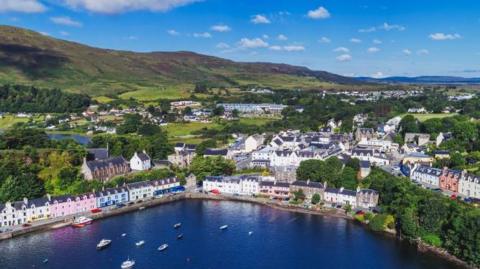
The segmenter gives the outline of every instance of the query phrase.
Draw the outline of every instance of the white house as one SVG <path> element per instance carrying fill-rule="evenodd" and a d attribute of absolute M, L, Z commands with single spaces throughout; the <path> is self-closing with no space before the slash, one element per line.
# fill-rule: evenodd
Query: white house
<path fill-rule="evenodd" d="M 206 177 L 203 183 L 203 190 L 208 192 L 215 191 L 226 194 L 254 195 L 258 194 L 260 191 L 260 177 L 255 175 L 241 175 L 239 176 L 212 176 Z"/>
<path fill-rule="evenodd" d="M 258 149 L 261 145 L 263 145 L 265 139 L 263 135 L 256 134 L 248 137 L 245 141 L 245 152 L 251 152 Z"/>
<path fill-rule="evenodd" d="M 28 205 L 23 201 L 16 202 L 8 202 L 4 204 L 0 204 L 0 216 L 1 220 L 0 223 L 0 227 L 6 227 L 24 224 L 27 222 L 27 209 Z"/>
<path fill-rule="evenodd" d="M 480 177 L 470 174 L 465 174 L 467 175 L 461 177 L 459 183 L 459 194 L 466 197 L 475 198 L 480 199 Z"/>
<path fill-rule="evenodd" d="M 51 201 L 50 202 L 50 197 L 49 194 L 46 198 L 42 198 L 34 199 L 29 201 L 28 199 L 24 198 L 24 203 L 28 205 L 27 208 L 27 221 L 30 222 L 37 220 L 45 219 L 49 217 L 50 216 L 50 212 L 49 208 Z"/>
<path fill-rule="evenodd" d="M 342 187 L 338 189 L 336 188 L 332 188 L 326 187 L 324 193 L 324 198 L 325 202 L 332 204 L 345 205 L 351 205 L 353 209 L 357 207 L 357 192 L 352 190 L 347 190 Z M 325 186 L 327 185 L 325 182 Z"/>
<path fill-rule="evenodd" d="M 152 183 L 149 181 L 141 181 L 143 182 L 138 182 L 127 184 L 127 188 L 129 195 L 129 200 L 130 202 L 134 202 L 139 200 L 143 200 L 148 198 L 153 197 L 154 189 Z"/>
<path fill-rule="evenodd" d="M 439 180 L 442 173 L 442 169 L 434 168 L 433 168 L 429 166 L 422 165 L 418 165 L 413 168 L 413 169 L 410 174 L 410 179 L 423 185 L 439 187 Z"/>
<path fill-rule="evenodd" d="M 135 171 L 143 171 L 151 169 L 152 166 L 150 157 L 148 155 L 145 151 L 138 153 L 136 151 L 130 160 L 130 168 Z"/>

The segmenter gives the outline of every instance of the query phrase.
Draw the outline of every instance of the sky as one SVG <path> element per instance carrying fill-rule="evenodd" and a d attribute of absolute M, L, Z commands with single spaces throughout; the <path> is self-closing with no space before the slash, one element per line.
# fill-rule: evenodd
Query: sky
<path fill-rule="evenodd" d="M 472 77 L 480 76 L 480 1 L 470 0 L 322 0 L 246 0 L 242 1 L 226 0 L 0 0 L 0 24 L 28 28 L 53 37 L 82 43 L 96 47 L 143 52 L 154 51 L 191 51 L 239 61 L 284 63 L 305 66 L 315 70 L 323 70 L 343 75 L 380 77 L 395 76 L 444 75 Z"/>

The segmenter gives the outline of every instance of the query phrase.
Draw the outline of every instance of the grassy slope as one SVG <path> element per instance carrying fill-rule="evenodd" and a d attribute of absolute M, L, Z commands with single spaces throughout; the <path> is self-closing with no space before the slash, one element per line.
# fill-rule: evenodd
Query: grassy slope
<path fill-rule="evenodd" d="M 458 113 L 436 113 L 418 114 L 407 114 L 409 113 L 401 115 L 402 118 L 407 115 L 411 115 L 413 116 L 420 121 L 423 122 L 429 119 L 438 118 L 442 119 L 440 118 L 450 117 L 458 115 Z"/>
<path fill-rule="evenodd" d="M 0 25 L 0 83 L 29 83 L 43 87 L 57 87 L 75 92 L 81 92 L 96 96 L 120 94 L 122 98 L 136 98 L 144 100 L 186 97 L 193 88 L 194 83 L 206 81 L 218 87 L 235 87 L 251 84 L 276 88 L 291 88 L 314 89 L 335 87 L 340 83 L 346 87 L 359 86 L 355 80 L 322 71 L 313 71 L 306 68 L 281 64 L 259 63 L 241 63 L 219 58 L 187 52 L 163 52 L 139 53 L 101 49 L 95 48 L 72 42 L 55 39 L 24 29 Z"/>

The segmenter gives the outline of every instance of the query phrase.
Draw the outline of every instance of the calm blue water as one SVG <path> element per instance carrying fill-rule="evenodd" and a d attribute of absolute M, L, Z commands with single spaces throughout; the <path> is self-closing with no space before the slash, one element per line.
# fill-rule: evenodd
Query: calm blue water
<path fill-rule="evenodd" d="M 52 140 L 59 140 L 72 139 L 79 143 L 80 144 L 84 145 L 88 145 L 91 141 L 90 137 L 82 135 L 74 134 L 48 134 L 48 137 Z"/>
<path fill-rule="evenodd" d="M 0 243 L 0 269 L 16 268 L 67 268 L 71 269 L 90 268 L 120 268 L 121 262 L 129 257 L 137 261 L 135 268 L 210 268 L 215 269 L 234 268 L 260 268 L 264 269 L 295 268 L 431 268 L 439 269 L 456 268 L 454 265 L 431 255 L 417 253 L 415 249 L 406 243 L 397 241 L 368 231 L 354 223 L 340 219 L 287 212 L 247 203 L 204 201 L 182 201 L 107 219 L 97 221 L 83 229 L 68 228 L 21 237 Z M 97 251 L 94 246 L 103 238 L 113 239 L 112 246 L 102 251 Z M 164 252 L 158 252 L 157 247 L 164 243 L 169 243 L 169 248 Z M 135 247 L 135 241 L 146 240 L 144 247 Z M 172 225 L 178 222 L 184 223 L 179 230 L 173 230 Z M 184 240 L 175 240 L 178 232 L 184 233 Z M 229 224 L 228 230 L 220 231 L 219 226 Z M 49 258 L 49 264 L 41 264 L 44 258 Z M 121 237 L 121 233 L 127 233 L 127 237 Z M 254 231 L 253 235 L 249 236 L 248 231 Z"/>

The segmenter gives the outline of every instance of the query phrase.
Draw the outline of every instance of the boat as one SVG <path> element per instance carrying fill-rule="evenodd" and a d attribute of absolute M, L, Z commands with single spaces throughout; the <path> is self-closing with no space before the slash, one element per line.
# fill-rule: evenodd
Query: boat
<path fill-rule="evenodd" d="M 49 261 L 46 257 L 43 261 L 44 264 L 48 263 Z"/>
<path fill-rule="evenodd" d="M 250 237 L 253 233 L 253 231 L 249 231 L 248 235 L 249 234 Z"/>
<path fill-rule="evenodd" d="M 135 243 L 137 247 L 141 246 L 145 244 L 145 241 L 143 240 L 140 241 Z"/>
<path fill-rule="evenodd" d="M 97 250 L 101 250 L 107 247 L 111 244 L 112 241 L 108 239 L 102 239 L 97 245 Z"/>
<path fill-rule="evenodd" d="M 176 223 L 176 225 L 175 223 L 173 227 L 176 229 L 180 228 L 182 224 L 180 223 Z"/>
<path fill-rule="evenodd" d="M 81 228 L 91 224 L 93 220 L 90 218 L 83 216 L 77 218 L 73 221 L 72 226 L 77 228 Z"/>
<path fill-rule="evenodd" d="M 228 225 L 224 225 L 218 228 L 221 230 L 224 230 L 228 228 Z"/>
<path fill-rule="evenodd" d="M 145 206 L 141 206 L 140 208 L 139 206 L 139 210 L 144 210 L 145 208 Z"/>
<path fill-rule="evenodd" d="M 128 234 L 125 233 L 122 233 L 121 236 L 124 237 Z"/>
<path fill-rule="evenodd" d="M 163 251 L 167 249 L 168 248 L 168 244 L 161 244 L 163 245 L 159 246 L 158 251 Z"/>
<path fill-rule="evenodd" d="M 135 263 L 135 261 L 134 260 L 130 260 L 129 258 L 121 264 L 121 268 L 124 269 L 130 269 L 134 267 Z"/>
<path fill-rule="evenodd" d="M 183 237 L 183 233 L 178 235 L 177 234 L 177 239 L 182 239 Z"/>

